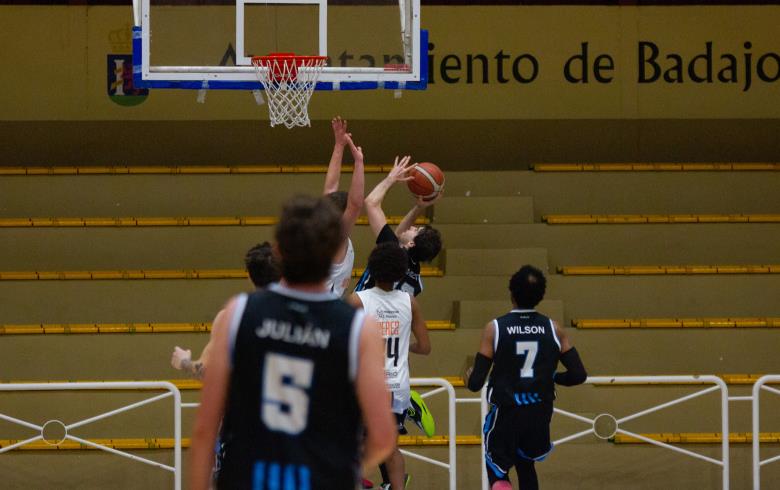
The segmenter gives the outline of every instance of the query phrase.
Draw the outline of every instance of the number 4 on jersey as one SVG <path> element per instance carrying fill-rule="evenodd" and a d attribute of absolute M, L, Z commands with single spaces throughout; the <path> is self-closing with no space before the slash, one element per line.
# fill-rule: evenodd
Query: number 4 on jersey
<path fill-rule="evenodd" d="M 538 342 L 535 341 L 531 342 L 524 342 L 516 342 L 516 354 L 520 356 L 525 356 L 525 358 L 520 373 L 520 378 L 534 378 L 534 371 L 533 367 L 538 351 Z"/>

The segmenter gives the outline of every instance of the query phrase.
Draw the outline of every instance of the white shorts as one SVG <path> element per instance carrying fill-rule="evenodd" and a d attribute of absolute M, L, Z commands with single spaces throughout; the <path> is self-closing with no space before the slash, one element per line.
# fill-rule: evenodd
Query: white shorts
<path fill-rule="evenodd" d="M 400 414 L 404 413 L 406 409 L 411 406 L 410 397 L 410 391 L 408 388 L 390 392 L 392 395 L 392 409 L 393 413 Z"/>

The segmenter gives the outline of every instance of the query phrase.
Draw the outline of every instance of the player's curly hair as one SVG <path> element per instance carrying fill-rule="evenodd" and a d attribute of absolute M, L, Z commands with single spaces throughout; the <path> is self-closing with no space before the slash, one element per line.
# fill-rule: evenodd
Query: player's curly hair
<path fill-rule="evenodd" d="M 424 226 L 417 234 L 413 240 L 415 246 L 411 248 L 410 253 L 415 260 L 421 262 L 430 262 L 438 255 L 442 247 L 441 233 L 434 228 L 429 226 Z"/>
<path fill-rule="evenodd" d="M 348 201 L 348 193 L 344 191 L 335 191 L 325 195 L 336 207 L 342 214 L 346 209 Z"/>
<path fill-rule="evenodd" d="M 509 289 L 513 300 L 518 308 L 530 309 L 535 307 L 544 297 L 546 289 L 546 279 L 542 271 L 530 265 L 523 265 L 511 278 L 509 284 Z"/>
<path fill-rule="evenodd" d="M 281 258 L 281 272 L 283 277 L 292 284 L 311 283 L 319 282 L 328 277 L 334 255 L 345 238 L 341 227 L 341 214 L 327 197 L 315 198 L 308 196 L 296 196 L 287 201 L 283 207 L 281 217 L 275 231 L 275 236 Z"/>
<path fill-rule="evenodd" d="M 273 255 L 272 247 L 268 240 L 251 248 L 247 252 L 244 259 L 245 266 L 252 282 L 257 288 L 265 288 L 269 283 L 277 282 L 280 278 L 280 268 L 277 260 Z"/>
<path fill-rule="evenodd" d="M 368 259 L 368 267 L 376 282 L 389 283 L 394 283 L 402 279 L 406 272 L 408 265 L 408 261 L 407 252 L 395 242 L 384 242 L 376 246 L 371 253 Z"/>

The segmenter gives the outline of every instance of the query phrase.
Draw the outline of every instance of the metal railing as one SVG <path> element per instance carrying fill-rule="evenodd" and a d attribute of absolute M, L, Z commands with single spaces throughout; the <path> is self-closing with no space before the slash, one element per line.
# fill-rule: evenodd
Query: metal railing
<path fill-rule="evenodd" d="M 433 386 L 437 387 L 420 395 L 423 399 L 446 391 L 448 399 L 448 461 L 444 462 L 410 451 L 402 449 L 399 451 L 404 455 L 448 470 L 449 490 L 455 490 L 457 485 L 457 456 L 456 445 L 457 441 L 456 426 L 456 403 L 479 403 L 480 400 L 476 398 L 462 399 L 457 399 L 453 385 L 444 378 L 410 378 L 410 385 L 411 387 L 420 386 L 426 387 Z M 183 403 L 182 408 L 197 408 L 200 403 Z"/>
<path fill-rule="evenodd" d="M 87 418 L 68 424 L 52 419 L 39 425 L 0 413 L 0 419 L 39 432 L 36 436 L 23 440 L 0 449 L 0 454 L 37 441 L 42 441 L 55 446 L 69 440 L 125 458 L 169 471 L 174 474 L 174 490 L 181 490 L 181 396 L 178 388 L 168 382 L 77 382 L 73 383 L 18 383 L 0 384 L 0 392 L 28 391 L 85 391 L 108 390 L 165 390 L 164 393 Z M 169 397 L 173 398 L 174 418 L 174 467 L 75 436 L 70 431 L 95 422 L 165 399 Z M 60 425 L 64 431 L 63 438 L 51 444 L 44 436 L 45 428 L 53 424 Z"/>
<path fill-rule="evenodd" d="M 720 466 L 722 470 L 722 484 L 724 490 L 728 490 L 730 465 L 729 454 L 729 403 L 728 388 L 725 382 L 717 376 L 704 375 L 702 376 L 629 376 L 607 377 L 589 377 L 585 384 L 610 384 L 617 383 L 629 385 L 637 385 L 651 383 L 661 385 L 672 385 L 710 383 L 714 385 L 692 393 L 623 417 L 617 418 L 607 412 L 599 414 L 594 418 L 589 418 L 555 407 L 553 412 L 590 425 L 588 429 L 575 433 L 553 441 L 553 445 L 559 445 L 592 434 L 602 439 L 608 439 L 619 433 L 623 434 L 653 445 L 670 450 Z M 658 411 L 716 391 L 720 391 L 721 419 L 721 431 L 725 435 L 722 439 L 720 460 L 670 444 L 649 438 L 622 428 L 621 424 Z M 611 418 L 614 424 L 614 431 L 610 434 L 600 434 L 596 429 L 596 423 L 603 417 Z M 482 403 L 482 413 L 487 414 L 487 403 L 483 388 Z M 483 463 L 483 490 L 488 490 L 488 482 Z M 484 435 L 483 437 L 483 455 L 484 453 Z"/>

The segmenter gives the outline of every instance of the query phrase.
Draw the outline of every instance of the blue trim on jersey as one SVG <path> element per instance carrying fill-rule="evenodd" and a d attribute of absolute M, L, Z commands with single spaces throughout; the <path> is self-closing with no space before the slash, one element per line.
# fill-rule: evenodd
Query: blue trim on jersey
<path fill-rule="evenodd" d="M 483 425 L 483 434 L 488 434 L 486 433 L 490 430 L 489 427 L 491 424 L 492 419 L 495 413 L 496 407 L 497 406 L 493 405 L 490 411 L 486 416 L 485 421 Z"/>
<path fill-rule="evenodd" d="M 255 463 L 254 467 L 253 480 L 253 490 L 264 490 L 265 484 L 265 463 L 260 461 Z"/>
<path fill-rule="evenodd" d="M 296 487 L 295 469 L 295 465 L 286 465 L 284 472 L 284 490 L 296 490 L 297 486 Z"/>
<path fill-rule="evenodd" d="M 269 465 L 268 476 L 268 490 L 281 490 L 280 486 L 281 470 L 279 463 L 272 463 Z"/>
<path fill-rule="evenodd" d="M 488 466 L 500 480 L 507 476 L 507 473 L 505 472 L 499 467 L 494 463 L 488 454 L 485 455 L 486 463 Z"/>
<path fill-rule="evenodd" d="M 370 278 L 369 268 L 366 268 L 357 283 L 354 290 L 355 292 L 359 292 L 365 290 L 366 288 L 365 284 Z"/>
<path fill-rule="evenodd" d="M 308 467 L 304 466 L 299 466 L 298 470 L 299 474 L 299 481 L 298 490 L 310 490 L 311 486 L 311 482 L 310 471 Z"/>
<path fill-rule="evenodd" d="M 550 454 L 554 450 L 554 445 L 551 443 L 549 448 L 547 452 L 535 458 L 527 456 L 522 450 L 518 448 L 517 451 L 518 455 L 524 459 L 536 462 L 541 462 L 545 460 Z"/>

